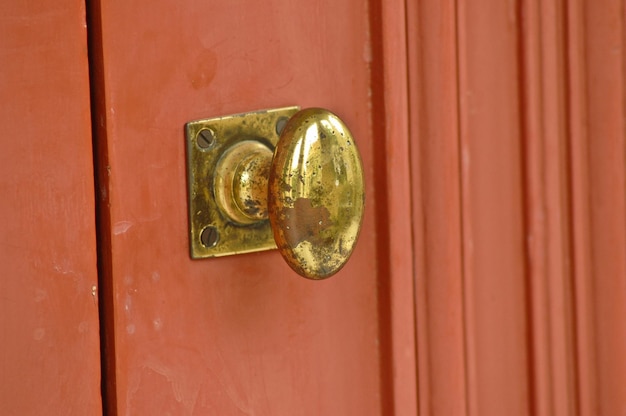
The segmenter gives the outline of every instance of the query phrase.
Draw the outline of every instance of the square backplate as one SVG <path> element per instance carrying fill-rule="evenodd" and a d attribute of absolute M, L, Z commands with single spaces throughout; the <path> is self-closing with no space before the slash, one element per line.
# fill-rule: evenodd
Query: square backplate
<path fill-rule="evenodd" d="M 271 228 L 268 219 L 251 225 L 240 225 L 235 223 L 221 211 L 216 202 L 213 184 L 216 165 L 223 153 L 236 143 L 243 140 L 257 140 L 264 143 L 273 150 L 278 141 L 280 126 L 298 111 L 300 107 L 288 107 L 192 121 L 185 125 L 187 153 L 189 225 L 190 239 L 190 255 L 194 259 L 229 255 L 266 250 L 276 248 Z"/>

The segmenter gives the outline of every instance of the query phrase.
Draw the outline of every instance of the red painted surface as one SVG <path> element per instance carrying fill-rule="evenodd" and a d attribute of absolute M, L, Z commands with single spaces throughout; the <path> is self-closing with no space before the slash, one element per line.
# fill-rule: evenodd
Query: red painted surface
<path fill-rule="evenodd" d="M 587 138 L 586 146 L 588 169 L 586 178 L 589 182 L 589 240 L 585 246 L 590 252 L 591 272 L 588 278 L 592 294 L 591 300 L 593 307 L 593 333 L 586 333 L 595 353 L 596 379 L 595 393 L 597 397 L 596 408 L 599 414 L 617 414 L 626 408 L 626 328 L 623 321 L 626 314 L 626 131 L 625 120 L 626 68 L 624 4 L 619 1 L 602 1 L 584 4 L 582 12 L 586 29 L 584 43 L 584 61 L 586 65 L 584 92 L 588 101 L 585 109 Z"/>
<path fill-rule="evenodd" d="M 100 414 L 97 290 L 103 291 L 106 409 L 111 414 L 354 414 L 482 415 L 613 415 L 626 407 L 626 331 L 623 325 L 626 301 L 626 146 L 624 130 L 624 9 L 621 1 L 439 1 L 251 2 L 196 3 L 191 1 L 145 2 L 129 5 L 120 1 L 90 3 L 92 70 L 96 96 L 98 193 L 100 204 L 102 287 L 97 288 L 93 185 L 84 11 L 78 5 L 0 5 L 0 93 L 11 100 L 0 116 L 1 273 L 0 286 L 0 414 Z M 292 104 L 327 107 L 341 115 L 356 135 L 365 167 L 368 199 L 361 238 L 349 265 L 329 281 L 311 282 L 294 275 L 275 251 L 199 262 L 188 258 L 183 124 L 190 119 Z"/>
<path fill-rule="evenodd" d="M 409 2 L 408 15 L 410 109 L 411 121 L 410 127 L 412 170 L 412 207 L 415 253 L 416 302 L 419 392 L 419 412 L 424 415 L 460 415 L 465 413 L 467 406 L 464 330 L 461 213 L 461 180 L 459 172 L 459 119 L 458 110 L 456 9 L 454 0 Z"/>
<path fill-rule="evenodd" d="M 570 184 L 569 125 L 570 100 L 568 96 L 568 63 L 565 57 L 567 46 L 565 30 L 568 18 L 563 7 L 555 2 L 528 2 L 520 13 L 528 17 L 521 22 L 522 68 L 522 109 L 523 131 L 527 138 L 524 142 L 523 152 L 525 168 L 525 199 L 527 239 L 527 278 L 529 325 L 529 356 L 532 377 L 529 381 L 531 402 L 535 413 L 543 415 L 565 415 L 576 413 L 576 360 L 574 279 L 572 233 L 580 226 L 572 221 L 571 214 L 574 207 Z"/>
<path fill-rule="evenodd" d="M 95 224 L 85 12 L 82 2 L 60 1 L 25 2 L 21 1 L 3 1 L 0 7 L 0 95 L 3 101 L 0 121 L 0 415 L 33 415 L 56 414 L 93 415 L 101 413 L 99 339 Z"/>
<path fill-rule="evenodd" d="M 460 4 L 458 12 L 459 50 L 459 101 L 463 260 L 465 303 L 466 344 L 469 413 L 482 415 L 525 414 L 529 412 L 528 391 L 528 365 L 526 351 L 526 336 L 524 246 L 522 182 L 520 99 L 516 58 L 517 32 L 515 11 L 509 3 L 484 1 Z"/>
<path fill-rule="evenodd" d="M 379 311 L 381 322 L 380 335 L 382 356 L 392 360 L 381 362 L 381 380 L 391 393 L 382 414 L 413 415 L 417 410 L 417 397 L 415 311 L 415 259 L 413 255 L 413 236 L 411 228 L 411 188 L 409 120 L 408 69 L 406 51 L 407 33 L 405 4 L 401 1 L 386 1 L 382 2 L 370 2 L 373 60 L 371 64 L 372 76 L 372 111 L 374 143 L 374 163 L 371 168 L 375 177 L 376 191 L 375 196 L 380 208 L 376 213 L 378 244 L 377 258 L 380 265 L 378 273 L 379 297 L 382 306 Z M 384 138 L 384 148 L 379 148 L 380 138 Z"/>
<path fill-rule="evenodd" d="M 405 108 L 384 100 L 397 97 L 383 92 L 383 71 L 372 69 L 372 59 L 383 51 L 371 45 L 371 37 L 382 35 L 384 26 L 369 11 L 366 0 L 301 2 L 281 1 L 191 2 L 94 2 L 98 71 L 100 167 L 104 214 L 101 223 L 110 230 L 105 238 L 106 300 L 109 405 L 121 414 L 148 414 L 168 412 L 180 414 L 390 414 L 394 408 L 409 415 L 416 404 L 411 266 L 408 157 L 406 135 L 392 110 Z M 293 104 L 326 107 L 342 117 L 356 137 L 366 171 L 367 201 L 361 237 L 350 261 L 339 274 L 326 281 L 312 282 L 295 275 L 275 251 L 200 261 L 189 260 L 183 126 L 188 120 Z M 384 21 L 403 40 L 405 30 L 391 26 L 405 17 L 401 14 Z M 403 72 L 404 55 L 391 66 Z M 403 319 L 404 326 L 390 330 L 396 319 Z M 376 173 L 388 169 L 387 184 Z M 400 351 L 398 365 L 392 368 L 392 358 Z M 383 212 L 399 212 L 401 217 L 386 217 Z M 392 176 L 404 171 L 404 183 Z M 399 92 L 391 77 L 386 85 Z M 402 343 L 389 340 L 392 331 Z M 385 292 L 391 287 L 399 299 Z"/>
<path fill-rule="evenodd" d="M 510 3 L 495 1 L 459 2 L 409 2 L 408 15 L 411 155 L 417 292 L 416 304 L 418 344 L 419 406 L 421 414 L 511 415 L 590 415 L 619 414 L 626 406 L 624 306 L 626 302 L 626 223 L 624 105 L 624 9 L 621 1 L 586 2 L 524 1 Z"/>

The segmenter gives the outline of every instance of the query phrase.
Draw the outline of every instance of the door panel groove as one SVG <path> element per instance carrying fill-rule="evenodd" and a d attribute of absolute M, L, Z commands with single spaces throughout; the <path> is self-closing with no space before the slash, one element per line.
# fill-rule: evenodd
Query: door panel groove
<path fill-rule="evenodd" d="M 109 182 L 110 168 L 107 141 L 106 120 L 105 88 L 103 71 L 104 61 L 102 49 L 102 29 L 99 0 L 86 0 L 87 41 L 88 47 L 92 138 L 93 144 L 94 184 L 97 250 L 99 320 L 100 324 L 101 389 L 103 410 L 103 415 L 116 415 L 117 411 L 115 383 L 116 374 L 115 367 L 115 338 L 113 309 L 110 205 Z"/>

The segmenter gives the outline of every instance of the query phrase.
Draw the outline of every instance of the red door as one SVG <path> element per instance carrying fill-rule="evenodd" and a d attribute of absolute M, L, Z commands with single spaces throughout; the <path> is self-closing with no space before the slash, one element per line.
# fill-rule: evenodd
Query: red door
<path fill-rule="evenodd" d="M 0 187 L 0 415 L 95 414 L 101 413 L 97 269 L 89 94 L 89 86 L 85 10 L 78 2 L 52 1 L 35 2 L 10 1 L 0 4 Z"/>
<path fill-rule="evenodd" d="M 87 19 L 81 2 L 9 2 L 0 7 L 0 92 L 5 104 L 0 112 L 0 414 L 7 414 L 106 414 L 555 415 L 614 415 L 625 409 L 626 379 L 626 258 L 625 9 L 623 1 L 376 1 L 146 1 L 88 1 Z M 189 259 L 184 124 L 190 120 L 287 105 L 326 107 L 342 116 L 354 134 L 364 162 L 367 201 L 361 236 L 349 264 L 333 278 L 315 282 L 296 276 L 275 251 L 206 260 Z"/>
<path fill-rule="evenodd" d="M 424 1 L 407 3 L 414 236 L 416 252 L 416 291 L 419 409 L 421 414 L 515 415 L 609 415 L 623 413 L 626 395 L 625 368 L 626 328 L 623 324 L 626 289 L 626 138 L 624 126 L 624 1 L 468 1 Z"/>
<path fill-rule="evenodd" d="M 311 414 L 362 415 L 391 413 L 394 407 L 409 414 L 416 404 L 413 328 L 412 279 L 410 273 L 410 219 L 408 186 L 397 207 L 400 234 L 391 236 L 387 217 L 386 150 L 392 143 L 385 140 L 386 117 L 379 86 L 380 70 L 371 68 L 375 53 L 372 41 L 381 31 L 366 1 L 251 1 L 199 2 L 105 1 L 92 5 L 96 73 L 97 138 L 103 238 L 106 345 L 107 403 L 120 414 Z M 204 260 L 189 259 L 184 123 L 192 120 L 289 105 L 325 107 L 339 114 L 353 132 L 364 163 L 367 201 L 360 239 L 350 261 L 336 276 L 324 281 L 309 281 L 293 273 L 276 251 Z M 406 324 L 397 345 L 391 344 L 391 286 L 402 293 L 392 308 Z M 395 383 L 407 391 L 406 397 L 394 398 Z M 394 348 L 404 351 L 393 371 Z M 407 161 L 398 168 L 408 184 Z M 406 147 L 406 136 L 400 136 L 396 143 Z"/>

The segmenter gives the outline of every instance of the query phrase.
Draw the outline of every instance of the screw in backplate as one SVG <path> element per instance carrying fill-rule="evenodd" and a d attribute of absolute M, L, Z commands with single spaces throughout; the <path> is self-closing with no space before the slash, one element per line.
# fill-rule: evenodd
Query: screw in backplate
<path fill-rule="evenodd" d="M 203 149 L 209 148 L 213 145 L 215 141 L 215 137 L 214 132 L 210 129 L 205 128 L 199 131 L 196 137 L 198 146 Z"/>
<path fill-rule="evenodd" d="M 276 133 L 280 136 L 286 125 L 289 119 L 288 117 L 279 117 L 276 123 L 275 129 Z"/>
<path fill-rule="evenodd" d="M 208 226 L 202 230 L 200 237 L 201 242 L 205 247 L 210 248 L 215 247 L 219 240 L 219 233 L 216 227 L 212 226 Z"/>

